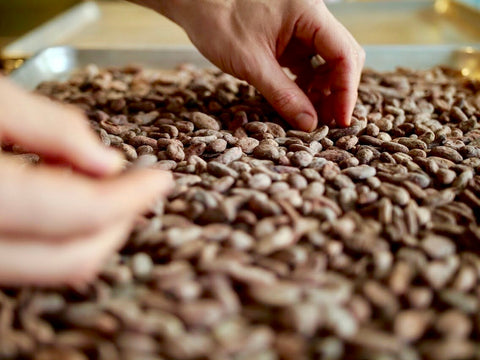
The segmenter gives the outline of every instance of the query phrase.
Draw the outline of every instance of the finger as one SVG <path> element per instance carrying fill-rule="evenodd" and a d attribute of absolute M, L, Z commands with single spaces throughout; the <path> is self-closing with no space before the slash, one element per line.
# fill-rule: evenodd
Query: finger
<path fill-rule="evenodd" d="M 59 159 L 86 173 L 93 175 L 106 175 L 118 172 L 122 166 L 122 157 L 119 152 L 104 146 L 89 127 L 87 119 L 77 110 L 72 107 L 56 104 L 45 98 L 24 92 L 12 84 L 0 80 L 0 93 L 8 93 L 0 99 L 3 120 L 0 126 L 1 136 L 29 150 L 51 158 Z"/>
<path fill-rule="evenodd" d="M 115 178 L 95 179 L 45 166 L 19 168 L 17 162 L 10 159 L 1 158 L 0 167 L 7 175 L 0 177 L 0 230 L 11 235 L 21 236 L 34 234 L 54 238 L 89 233 L 125 217 L 133 216 L 148 209 L 152 202 L 167 193 L 172 185 L 171 174 L 163 171 L 145 169 L 131 171 Z"/>
<path fill-rule="evenodd" d="M 294 127 L 306 131 L 311 131 L 315 129 L 317 125 L 317 116 L 314 108 L 306 95 L 294 81 L 287 76 L 275 58 L 266 56 L 256 61 L 252 61 L 252 66 L 248 67 L 245 78 L 249 82 L 260 91 L 267 100 L 280 115 L 289 123 Z"/>
<path fill-rule="evenodd" d="M 326 64 L 325 64 L 315 69 L 315 75 L 311 77 L 311 81 L 310 90 L 308 94 L 309 98 L 314 105 L 319 117 L 319 122 L 329 125 L 335 124 L 334 122 L 334 113 L 335 105 L 332 104 L 331 80 L 332 72 Z"/>
<path fill-rule="evenodd" d="M 43 239 L 33 238 L 26 242 L 19 242 L 11 238 L 0 237 L 0 284 L 9 286 L 30 285 L 40 286 L 67 285 L 79 285 L 92 280 L 100 269 L 107 256 L 119 248 L 127 237 L 132 226 L 131 221 L 126 220 L 102 230 L 87 237 L 79 237 L 71 238 L 61 244 L 49 243 Z"/>
<path fill-rule="evenodd" d="M 278 53 L 279 50 L 277 46 L 277 58 L 282 67 L 287 67 L 291 69 L 294 67 L 301 65 L 302 68 L 311 67 L 311 63 L 310 59 L 315 54 L 310 46 L 306 46 L 303 42 L 296 38 L 292 38 L 285 48 L 282 53 Z"/>
<path fill-rule="evenodd" d="M 357 98 L 357 92 L 358 82 L 342 69 L 336 68 L 332 76 L 333 76 L 334 80 L 331 87 L 331 102 L 332 114 L 337 125 L 344 127 L 349 126 L 351 121 L 351 117 Z"/>
<path fill-rule="evenodd" d="M 329 68 L 333 69 L 331 85 L 333 114 L 338 125 L 349 125 L 356 99 L 356 94 L 363 64 L 364 56 L 363 50 L 359 46 L 351 35 L 333 16 L 322 2 L 318 2 L 316 9 L 318 11 L 310 11 L 297 26 L 295 35 L 307 44 L 310 44 L 315 50 L 327 63 Z"/>
<path fill-rule="evenodd" d="M 313 75 L 310 76 L 310 83 L 309 88 L 310 92 L 315 93 L 319 93 L 325 96 L 331 95 L 331 86 L 332 88 L 331 82 L 332 74 L 333 70 L 328 67 L 327 64 L 325 64 L 313 70 Z"/>
<path fill-rule="evenodd" d="M 311 74 L 310 74 L 307 72 L 300 72 L 295 80 L 296 84 L 301 88 L 303 92 L 307 94 L 307 97 L 310 90 L 311 80 Z"/>
<path fill-rule="evenodd" d="M 328 95 L 326 91 L 311 91 L 309 94 L 309 98 L 314 105 L 316 110 L 318 114 L 319 122 L 329 125 L 333 119 L 332 108 L 331 103 L 330 105 L 331 99 L 329 95 Z"/>
<path fill-rule="evenodd" d="M 310 81 L 308 72 L 299 66 L 292 68 L 288 68 L 295 77 L 294 80 L 297 85 L 306 93 L 307 93 L 309 87 L 309 83 Z"/>
<path fill-rule="evenodd" d="M 308 60 L 297 63 L 295 66 L 289 67 L 289 70 L 296 76 L 295 83 L 301 88 L 304 93 L 308 94 L 311 88 L 312 80 L 315 74 L 314 70 L 309 63 Z"/>

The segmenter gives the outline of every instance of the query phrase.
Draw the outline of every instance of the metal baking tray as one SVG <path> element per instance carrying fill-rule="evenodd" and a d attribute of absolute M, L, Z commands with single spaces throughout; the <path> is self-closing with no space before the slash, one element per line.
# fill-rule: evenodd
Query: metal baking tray
<path fill-rule="evenodd" d="M 160 45 L 191 44 L 182 29 L 167 19 L 148 9 L 122 1 L 87 1 L 76 6 L 15 41 L 3 49 L 2 57 L 8 59 L 26 59 L 43 48 L 60 45 L 69 45 L 77 48 L 94 49 L 146 49 Z M 354 2 L 326 2 L 332 12 L 352 33 L 362 45 L 403 44 L 474 44 L 480 42 L 480 10 L 453 0 L 369 0 Z"/>
<path fill-rule="evenodd" d="M 27 89 L 34 89 L 41 81 L 58 80 L 66 80 L 71 73 L 90 64 L 94 64 L 100 67 L 136 65 L 152 69 L 171 69 L 183 63 L 190 63 L 202 67 L 212 67 L 214 66 L 192 46 L 182 46 L 160 47 L 153 49 L 140 49 L 136 50 L 128 49 L 78 49 L 67 46 L 59 46 L 45 49 L 26 61 L 22 66 L 11 73 L 9 77 L 18 84 Z"/>
<path fill-rule="evenodd" d="M 26 89 L 34 89 L 41 81 L 58 80 L 65 80 L 73 71 L 91 64 L 95 64 L 101 67 L 112 66 L 138 65 L 153 69 L 170 69 L 182 63 L 190 63 L 202 67 L 212 67 L 213 65 L 206 59 L 192 46 L 161 47 L 156 49 L 138 50 L 119 49 L 115 50 L 105 49 L 80 49 L 64 46 L 45 49 L 28 60 L 9 76 L 12 80 Z M 461 70 L 463 75 L 480 80 L 480 45 L 464 47 L 451 45 L 411 46 L 393 45 L 388 46 L 364 46 L 367 54 L 366 67 L 381 71 L 393 70 L 398 66 L 416 69 L 424 69 L 439 65 L 444 65 Z"/>

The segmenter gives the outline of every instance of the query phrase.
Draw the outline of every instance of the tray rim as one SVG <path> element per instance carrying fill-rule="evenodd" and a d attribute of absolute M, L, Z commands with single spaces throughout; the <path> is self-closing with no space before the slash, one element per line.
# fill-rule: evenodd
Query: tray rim
<path fill-rule="evenodd" d="M 24 64 L 34 61 L 44 53 L 52 49 L 68 49 L 77 52 L 96 52 L 107 52 L 111 51 L 118 52 L 129 52 L 127 53 L 142 51 L 156 52 L 167 51 L 175 51 L 186 52 L 193 51 L 200 54 L 197 48 L 192 44 L 161 44 L 154 46 L 147 46 L 135 48 L 114 48 L 116 47 L 94 48 L 79 47 L 68 45 L 57 45 L 44 48 L 34 53 L 32 56 L 25 60 Z M 433 50 L 456 51 L 466 50 L 467 51 L 480 51 L 480 41 L 477 43 L 441 44 L 379 44 L 361 45 L 366 51 L 393 50 L 398 50 L 407 51 L 411 50 L 418 51 L 422 49 L 429 51 Z M 20 69 L 16 69 L 10 74 L 13 74 Z"/>
<path fill-rule="evenodd" d="M 205 67 L 216 67 L 211 63 L 192 45 L 160 45 L 153 47 L 150 46 L 136 49 L 113 48 L 104 48 L 100 49 L 94 48 L 79 48 L 66 45 L 48 47 L 37 52 L 23 63 L 20 67 L 8 75 L 8 78 L 20 85 L 24 85 L 22 81 L 22 77 L 28 77 L 28 71 L 26 75 L 25 72 L 37 62 L 41 60 L 49 51 L 60 51 L 73 54 L 100 53 L 112 54 L 116 52 L 118 54 L 122 53 L 138 56 L 143 52 L 154 54 L 174 54 L 178 53 L 198 59 L 197 63 L 193 62 L 195 65 Z M 385 54 L 391 57 L 395 52 L 410 53 L 420 52 L 425 53 L 441 53 L 453 55 L 456 53 L 461 54 L 465 54 L 474 53 L 480 55 L 480 43 L 477 44 L 455 44 L 407 45 L 403 44 L 387 45 L 367 45 L 363 46 L 367 54 L 366 63 L 365 68 L 373 68 L 369 65 L 369 56 L 376 54 Z M 189 60 L 179 61 L 176 63 L 192 62 Z M 139 63 L 141 66 L 141 61 L 131 61 L 130 63 Z M 431 66 L 449 65 L 439 63 Z M 402 66 L 409 67 L 409 64 L 394 66 L 397 67 Z M 110 65 L 101 65 L 104 66 L 120 66 L 115 64 Z M 76 67 L 68 68 L 69 72 Z"/>

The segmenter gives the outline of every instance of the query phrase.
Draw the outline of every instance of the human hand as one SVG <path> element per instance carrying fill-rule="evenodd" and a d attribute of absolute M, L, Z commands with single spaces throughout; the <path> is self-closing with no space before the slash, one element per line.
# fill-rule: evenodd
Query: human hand
<path fill-rule="evenodd" d="M 42 155 L 51 162 L 67 164 L 75 171 L 46 164 L 27 166 L 13 156 L 6 154 L 0 156 L 0 248 L 0 285 L 34 284 L 38 285 L 81 284 L 93 278 L 108 255 L 121 246 L 128 235 L 138 214 L 145 211 L 157 197 L 165 194 L 171 186 L 171 175 L 165 172 L 150 170 L 138 170 L 119 175 L 123 161 L 120 154 L 103 146 L 90 129 L 86 120 L 80 113 L 72 108 L 54 104 L 46 99 L 26 93 L 0 78 L 0 139 Z"/>
<path fill-rule="evenodd" d="M 321 0 L 278 0 L 274 1 L 256 0 L 140 0 L 135 2 L 151 7 L 167 16 L 184 28 L 195 46 L 211 61 L 222 70 L 247 81 L 258 89 L 278 112 L 293 126 L 300 129 L 310 131 L 316 128 L 318 123 L 317 112 L 321 121 L 328 123 L 334 122 L 340 126 L 348 126 L 357 96 L 357 90 L 365 57 L 365 53 L 352 36 L 332 15 Z M 315 69 L 311 66 L 310 58 L 318 53 L 326 63 Z M 290 69 L 297 77 L 295 83 L 282 71 L 282 66 Z"/>

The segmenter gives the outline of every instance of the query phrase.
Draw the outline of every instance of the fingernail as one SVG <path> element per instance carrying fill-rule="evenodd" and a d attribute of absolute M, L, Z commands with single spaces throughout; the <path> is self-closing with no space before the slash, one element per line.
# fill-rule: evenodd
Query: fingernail
<path fill-rule="evenodd" d="M 337 121 L 335 118 L 335 123 L 338 125 L 336 126 L 345 127 L 343 128 L 348 127 L 351 125 L 351 118 L 349 117 L 347 118 L 342 121 Z"/>
<path fill-rule="evenodd" d="M 351 117 L 348 117 L 346 121 L 346 125 L 348 128 L 351 124 Z"/>
<path fill-rule="evenodd" d="M 296 116 L 295 120 L 296 126 L 309 132 L 314 130 L 316 126 L 316 122 L 313 116 L 307 113 L 300 113 L 300 114 Z"/>

